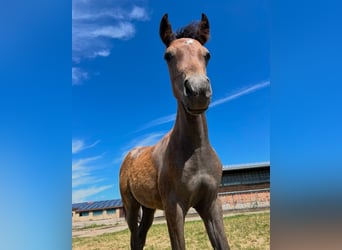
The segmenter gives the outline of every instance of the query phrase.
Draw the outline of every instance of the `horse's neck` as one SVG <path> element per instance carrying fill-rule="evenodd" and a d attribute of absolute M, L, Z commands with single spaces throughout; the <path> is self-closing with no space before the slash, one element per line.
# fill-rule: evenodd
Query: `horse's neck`
<path fill-rule="evenodd" d="M 177 143 L 181 143 L 181 146 L 185 144 L 194 148 L 202 147 L 209 145 L 208 131 L 205 113 L 200 114 L 202 115 L 193 116 L 187 113 L 183 108 L 182 104 L 178 104 L 178 107 L 176 121 L 172 132 L 173 136 L 169 139 L 177 140 Z"/>

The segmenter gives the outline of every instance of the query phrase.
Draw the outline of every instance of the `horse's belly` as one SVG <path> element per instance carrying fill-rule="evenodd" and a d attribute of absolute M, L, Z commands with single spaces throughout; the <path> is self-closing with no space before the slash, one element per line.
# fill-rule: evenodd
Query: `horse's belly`
<path fill-rule="evenodd" d="M 132 152 L 130 156 L 132 159 L 131 165 L 129 168 L 129 187 L 131 192 L 136 200 L 142 205 L 149 208 L 156 208 L 160 209 L 162 208 L 160 196 L 157 184 L 158 170 L 154 163 L 152 159 L 152 147 L 148 147 L 144 148 L 140 148 L 140 152 Z"/>

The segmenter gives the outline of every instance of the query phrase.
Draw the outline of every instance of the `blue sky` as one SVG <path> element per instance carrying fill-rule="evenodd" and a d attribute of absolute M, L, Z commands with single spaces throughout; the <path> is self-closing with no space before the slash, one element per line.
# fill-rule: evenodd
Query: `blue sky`
<path fill-rule="evenodd" d="M 163 59 L 164 47 L 159 37 L 159 22 L 164 13 L 168 13 L 174 30 L 200 18 L 202 12 L 206 13 L 209 19 L 211 30 L 211 38 L 206 46 L 212 54 L 207 70 L 212 83 L 213 93 L 212 102 L 207 114 L 210 141 L 220 157 L 224 166 L 270 160 L 270 80 L 269 57 L 270 7 L 268 1 L 233 1 L 211 4 L 194 1 L 153 2 L 149 1 L 87 1 L 73 0 L 72 11 L 72 202 L 120 198 L 118 183 L 118 174 L 123 157 L 132 148 L 139 145 L 151 145 L 157 142 L 166 132 L 172 128 L 177 107 L 172 92 L 166 63 Z"/>
<path fill-rule="evenodd" d="M 156 1 L 152 2 L 116 1 L 129 14 L 135 5 L 147 11 L 149 20 L 131 19 L 134 30 L 133 36 L 124 40 L 112 37 L 98 43 L 109 45 L 111 55 L 89 58 L 83 55 L 78 62 L 72 60 L 72 26 L 70 1 L 15 0 L 4 3 L 0 9 L 0 88 L 0 153 L 0 185 L 2 234 L 1 245 L 10 249 L 67 249 L 71 247 L 71 191 L 105 187 L 101 192 L 83 195 L 84 200 L 108 199 L 117 197 L 117 173 L 120 163 L 116 163 L 128 148 L 149 134 L 166 131 L 172 126 L 172 122 L 140 130 L 156 120 L 175 113 L 176 105 L 171 93 L 169 78 L 163 56 L 164 48 L 158 37 L 159 19 L 167 11 L 175 28 L 199 18 L 204 11 L 210 19 L 212 38 L 207 44 L 212 56 L 208 69 L 214 91 L 213 102 L 270 79 L 272 84 L 216 106 L 207 111 L 211 142 L 219 153 L 224 165 L 270 159 L 272 163 L 271 179 L 272 213 L 272 237 L 281 238 L 287 234 L 278 230 L 289 225 L 299 229 L 291 240 L 296 243 L 305 240 L 314 227 L 320 236 L 313 235 L 311 243 L 325 243 L 326 250 L 341 238 L 330 239 L 337 231 L 329 223 L 341 223 L 341 154 L 342 128 L 341 67 L 342 21 L 340 1 L 273 1 L 271 14 L 268 2 L 254 1 L 209 1 Z M 70 163 L 84 159 L 85 171 L 79 173 L 94 179 L 72 189 Z M 79 86 L 71 85 L 72 73 L 70 67 L 79 68 L 86 73 Z M 87 148 L 71 155 L 70 136 L 74 140 L 80 140 Z M 110 0 L 105 9 L 114 9 Z M 264 109 L 271 115 L 261 115 Z M 299 220 L 304 216 L 310 223 Z"/>

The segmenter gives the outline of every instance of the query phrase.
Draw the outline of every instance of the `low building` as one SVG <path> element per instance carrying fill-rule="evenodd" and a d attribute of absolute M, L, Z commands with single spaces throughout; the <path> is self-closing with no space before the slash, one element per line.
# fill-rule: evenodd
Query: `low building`
<path fill-rule="evenodd" d="M 93 219 L 117 219 L 124 216 L 122 202 L 120 198 L 115 200 L 97 201 L 92 202 L 88 202 L 76 203 L 72 204 L 72 220 L 76 222 L 77 221 L 87 221 Z"/>
<path fill-rule="evenodd" d="M 262 162 L 258 163 L 254 163 L 239 165 L 224 166 L 223 170 L 221 183 L 219 189 L 219 198 L 221 199 L 223 210 L 227 210 L 248 209 L 270 207 L 270 162 Z"/>
<path fill-rule="evenodd" d="M 222 176 L 221 183 L 219 187 L 218 195 L 222 203 L 222 207 L 224 211 L 228 211 L 244 209 L 266 208 L 270 206 L 270 162 L 261 162 L 259 163 L 254 163 L 224 166 Z M 72 204 L 72 215 L 73 221 L 81 221 L 112 218 L 117 219 L 124 217 L 122 201 L 119 199 L 114 200 L 86 202 Z M 164 211 L 157 210 L 154 216 L 159 217 L 164 215 Z M 189 214 L 195 213 L 195 209 L 190 209 Z"/>

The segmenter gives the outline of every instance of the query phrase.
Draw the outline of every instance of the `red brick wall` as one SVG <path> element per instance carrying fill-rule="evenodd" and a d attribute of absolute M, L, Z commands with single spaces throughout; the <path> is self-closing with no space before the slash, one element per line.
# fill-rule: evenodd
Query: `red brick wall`
<path fill-rule="evenodd" d="M 262 191 L 251 191 L 235 192 L 231 192 L 224 194 L 219 194 L 219 197 L 222 203 L 223 210 L 245 209 L 256 208 L 270 207 L 270 192 L 269 190 L 266 190 Z"/>

